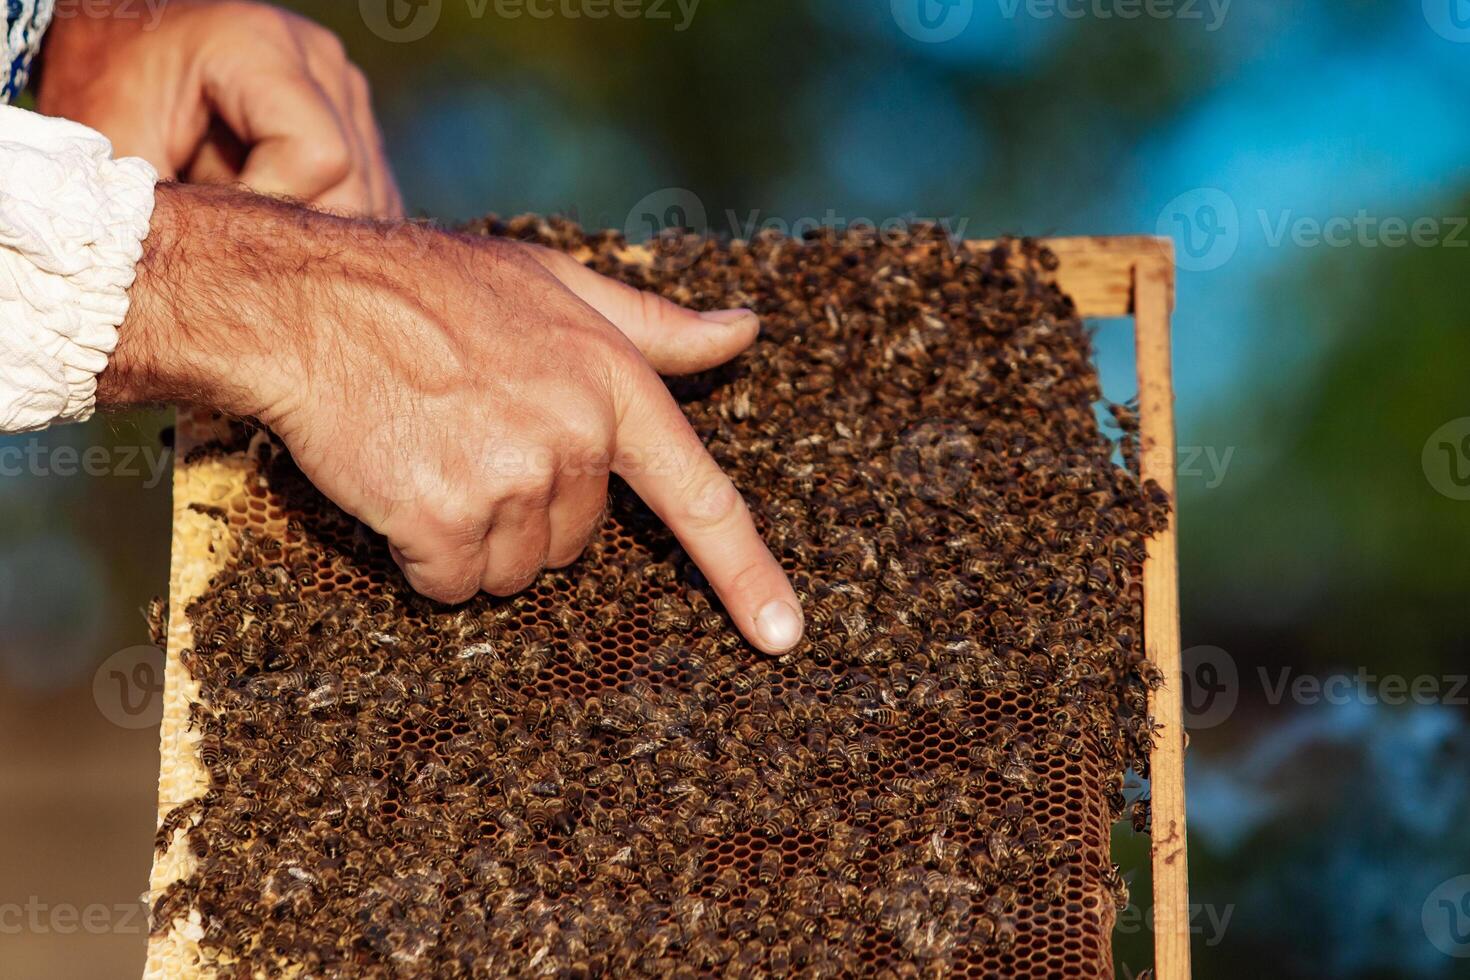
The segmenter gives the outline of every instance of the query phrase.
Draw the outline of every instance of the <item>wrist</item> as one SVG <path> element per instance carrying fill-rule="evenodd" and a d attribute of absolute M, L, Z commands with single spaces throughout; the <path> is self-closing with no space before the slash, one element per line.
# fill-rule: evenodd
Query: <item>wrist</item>
<path fill-rule="evenodd" d="M 299 390 L 297 372 L 307 358 L 313 321 L 305 315 L 300 288 L 312 251 L 307 227 L 317 215 L 231 189 L 159 184 L 153 216 L 115 354 L 98 381 L 99 402 L 108 405 L 173 402 L 203 405 L 236 415 L 266 417 L 279 410 Z"/>

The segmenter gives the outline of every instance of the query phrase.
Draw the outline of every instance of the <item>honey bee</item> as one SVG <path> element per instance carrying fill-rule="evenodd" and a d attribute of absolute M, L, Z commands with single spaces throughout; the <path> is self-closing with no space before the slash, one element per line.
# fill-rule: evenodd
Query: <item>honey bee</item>
<path fill-rule="evenodd" d="M 639 880 L 637 873 L 631 868 L 624 864 L 609 861 L 596 865 L 593 871 L 599 877 L 625 884 L 631 884 Z"/>
<path fill-rule="evenodd" d="M 1130 816 L 1132 829 L 1138 833 L 1147 833 L 1150 825 L 1151 809 L 1150 801 L 1144 797 L 1135 801 L 1130 808 Z"/>
<path fill-rule="evenodd" d="M 1002 952 L 1010 950 L 1014 945 L 1019 934 L 1018 928 L 1014 919 L 1010 915 L 993 920 L 994 928 L 990 941 L 996 949 Z"/>
<path fill-rule="evenodd" d="M 657 601 L 651 623 L 653 630 L 660 633 L 685 633 L 693 626 L 695 617 L 694 610 L 677 598 L 670 596 Z"/>
<path fill-rule="evenodd" d="M 882 728 L 893 728 L 901 723 L 903 716 L 896 708 L 882 706 L 884 707 L 872 707 L 863 709 L 863 715 L 874 724 Z"/>
<path fill-rule="evenodd" d="M 764 887 L 768 888 L 773 885 L 780 872 L 781 862 L 779 851 L 768 848 L 762 852 L 757 863 L 756 880 Z"/>
<path fill-rule="evenodd" d="M 1067 898 L 1067 892 L 1072 880 L 1071 872 L 1066 866 L 1055 868 L 1049 872 L 1043 882 L 1041 890 L 1042 897 L 1045 902 L 1054 905 L 1062 904 Z"/>
<path fill-rule="evenodd" d="M 1042 777 L 1025 761 L 1013 754 L 1004 764 L 1000 771 L 1002 779 L 1017 786 L 1026 791 L 1035 792 L 1039 790 L 1043 784 Z"/>

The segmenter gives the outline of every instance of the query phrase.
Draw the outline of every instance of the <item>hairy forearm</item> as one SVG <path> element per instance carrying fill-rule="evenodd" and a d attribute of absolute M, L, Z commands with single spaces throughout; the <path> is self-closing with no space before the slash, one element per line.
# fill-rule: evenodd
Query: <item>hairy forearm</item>
<path fill-rule="evenodd" d="M 354 326 L 376 329 L 346 311 L 361 307 L 361 285 L 390 281 L 394 255 L 417 230 L 391 237 L 381 223 L 346 219 L 229 188 L 161 184 L 116 353 L 99 379 L 99 404 L 114 407 L 140 403 L 175 402 L 206 405 L 236 414 L 267 417 L 303 395 L 307 382 L 344 383 L 345 378 L 307 378 L 312 366 L 341 362 L 346 333 Z"/>
<path fill-rule="evenodd" d="M 161 184 L 125 321 L 119 329 L 118 348 L 98 381 L 98 404 L 113 406 L 166 401 L 205 404 L 236 412 L 253 413 L 259 410 L 258 367 L 271 352 L 294 341 L 280 326 L 292 302 L 283 264 L 298 250 L 303 236 L 285 236 L 283 225 L 302 220 L 278 204 L 230 189 Z M 265 247 L 274 240 L 277 251 Z"/>

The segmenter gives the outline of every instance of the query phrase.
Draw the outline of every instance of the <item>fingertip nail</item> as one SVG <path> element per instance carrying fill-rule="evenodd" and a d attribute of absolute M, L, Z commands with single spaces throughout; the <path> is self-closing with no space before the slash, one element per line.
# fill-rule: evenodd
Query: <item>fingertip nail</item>
<path fill-rule="evenodd" d="M 698 314 L 702 320 L 724 326 L 736 324 L 748 319 L 753 320 L 757 317 L 752 310 L 743 309 L 733 309 L 708 311 Z"/>
<path fill-rule="evenodd" d="M 763 641 L 776 652 L 784 652 L 795 646 L 801 639 L 804 627 L 801 611 L 791 603 L 784 600 L 774 600 L 762 607 L 755 617 L 756 630 Z"/>

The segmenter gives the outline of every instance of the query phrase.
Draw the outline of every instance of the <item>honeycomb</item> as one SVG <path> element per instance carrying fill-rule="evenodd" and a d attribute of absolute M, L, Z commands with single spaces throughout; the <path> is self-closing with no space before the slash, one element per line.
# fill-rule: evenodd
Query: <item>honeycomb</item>
<path fill-rule="evenodd" d="M 1093 413 L 1101 396 L 1086 331 L 1049 276 L 1056 260 L 1030 241 L 970 249 L 925 226 L 879 243 L 829 231 L 794 240 L 768 234 L 748 243 L 665 237 L 644 253 L 565 223 L 526 218 L 471 228 L 563 248 L 602 272 L 697 308 L 749 305 L 763 315 L 763 338 L 729 366 L 670 384 L 717 461 L 732 475 L 804 603 L 809 635 L 791 654 L 771 658 L 746 645 L 671 534 L 616 480 L 605 524 L 578 565 L 544 575 L 527 594 L 442 608 L 410 592 L 378 539 L 317 494 L 274 439 L 245 422 L 218 420 L 181 472 L 229 470 L 233 489 L 184 505 L 190 527 L 209 527 L 212 577 L 170 626 L 178 643 L 197 793 L 181 792 L 159 826 L 155 936 L 187 948 L 191 971 L 222 976 L 1112 976 L 1110 930 L 1127 892 L 1109 857 L 1109 827 L 1123 814 L 1122 773 L 1146 771 L 1152 732 L 1146 696 L 1158 677 L 1142 653 L 1143 541 L 1168 519 L 1162 495 L 1135 474 L 1131 412 L 1117 405 L 1125 466 Z"/>

